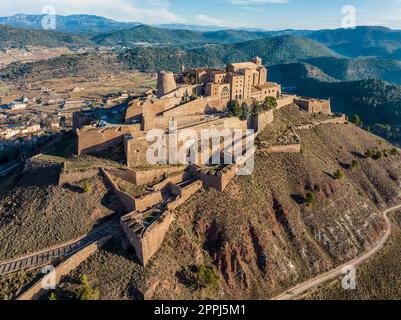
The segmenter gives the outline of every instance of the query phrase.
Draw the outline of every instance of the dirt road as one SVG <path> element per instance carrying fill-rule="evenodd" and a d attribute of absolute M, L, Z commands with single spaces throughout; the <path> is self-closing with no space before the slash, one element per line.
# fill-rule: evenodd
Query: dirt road
<path fill-rule="evenodd" d="M 343 275 L 343 269 L 348 266 L 356 267 L 364 263 L 382 249 L 390 236 L 392 231 L 391 222 L 387 215 L 389 213 L 401 209 L 401 205 L 397 205 L 388 209 L 383 212 L 383 217 L 386 223 L 386 231 L 383 237 L 380 241 L 376 243 L 374 247 L 363 255 L 338 267 L 307 281 L 287 290 L 286 292 L 272 299 L 273 300 L 291 300 L 304 293 L 311 289 L 316 288 L 316 287 L 325 283 L 328 281 L 333 280 Z"/>

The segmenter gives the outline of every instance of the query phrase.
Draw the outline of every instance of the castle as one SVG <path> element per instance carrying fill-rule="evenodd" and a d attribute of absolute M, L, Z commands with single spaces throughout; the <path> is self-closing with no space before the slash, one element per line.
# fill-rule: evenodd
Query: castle
<path fill-rule="evenodd" d="M 190 128 L 199 132 L 204 128 L 227 129 L 253 129 L 257 132 L 273 121 L 273 111 L 256 115 L 244 121 L 234 117 L 228 117 L 227 106 L 228 102 L 235 100 L 250 105 L 255 101 L 262 103 L 268 97 L 273 97 L 277 102 L 277 108 L 294 103 L 311 113 L 318 113 L 331 114 L 330 100 L 326 100 L 305 98 L 283 94 L 279 84 L 267 81 L 268 70 L 262 64 L 262 60 L 256 56 L 252 61 L 228 64 L 225 70 L 199 68 L 191 71 L 194 75 L 194 83 L 185 83 L 177 86 L 176 79 L 173 73 L 163 71 L 158 74 L 157 88 L 156 95 L 151 94 L 131 101 L 126 111 L 124 123 L 110 124 L 100 127 L 90 126 L 90 116 L 82 113 L 74 115 L 74 127 L 77 131 L 78 139 L 78 155 L 100 152 L 110 150 L 119 145 L 124 145 L 127 166 L 131 168 L 146 165 L 145 153 L 150 143 L 146 141 L 146 133 L 154 128 L 168 131 L 169 123 L 174 120 L 178 131 L 184 128 Z"/>
<path fill-rule="evenodd" d="M 267 81 L 268 72 L 261 59 L 256 56 L 252 61 L 228 64 L 224 70 L 202 68 L 188 71 L 189 77 L 163 71 L 158 74 L 156 94 L 150 93 L 143 97 L 132 100 L 126 110 L 124 123 L 101 125 L 91 125 L 91 113 L 79 113 L 73 116 L 78 139 L 78 155 L 106 152 L 113 153 L 116 148 L 123 148 L 127 170 L 102 169 L 102 173 L 109 182 L 124 205 L 128 214 L 121 219 L 122 226 L 141 263 L 145 265 L 161 245 L 174 217 L 174 210 L 188 199 L 199 189 L 212 187 L 222 192 L 246 160 L 246 156 L 233 158 L 233 163 L 225 165 L 207 165 L 197 159 L 189 165 L 178 166 L 150 166 L 146 158 L 147 151 L 152 143 L 148 141 L 146 136 L 150 130 L 155 129 L 165 132 L 166 140 L 172 139 L 173 135 L 190 129 L 197 133 L 205 129 L 232 130 L 230 131 L 253 129 L 256 136 L 273 122 L 275 110 L 295 103 L 307 112 L 331 115 L 330 100 L 306 98 L 283 93 L 279 84 Z M 246 117 L 237 117 L 229 113 L 228 106 L 232 100 L 250 106 L 256 103 L 264 104 L 266 99 L 275 100 L 275 107 L 262 109 Z M 289 139 L 287 144 L 273 145 L 266 148 L 267 152 L 300 152 L 300 139 Z M 140 186 L 147 192 L 135 195 L 121 189 L 121 182 Z M 247 137 L 246 134 L 232 143 L 242 147 Z M 326 123 L 337 123 L 345 120 L 333 118 Z M 226 156 L 228 152 L 218 150 L 220 157 Z M 174 130 L 170 126 L 171 122 L 175 125 Z M 183 77 L 190 80 L 182 81 Z M 297 134 L 288 132 L 293 136 Z"/>

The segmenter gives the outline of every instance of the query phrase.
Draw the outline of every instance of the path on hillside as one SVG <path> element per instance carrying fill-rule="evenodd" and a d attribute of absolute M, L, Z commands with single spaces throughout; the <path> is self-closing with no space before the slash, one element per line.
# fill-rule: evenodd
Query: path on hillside
<path fill-rule="evenodd" d="M 311 289 L 315 288 L 320 285 L 328 281 L 333 280 L 343 275 L 342 271 L 344 267 L 349 266 L 357 267 L 365 262 L 373 256 L 382 249 L 389 238 L 391 234 L 392 230 L 391 222 L 387 215 L 389 213 L 401 209 L 401 205 L 397 205 L 388 209 L 383 212 L 383 216 L 387 225 L 386 231 L 383 237 L 380 241 L 376 243 L 374 247 L 360 257 L 354 259 L 344 264 L 329 271 L 314 278 L 289 289 L 284 293 L 272 299 L 273 300 L 291 300 L 304 293 Z"/>
<path fill-rule="evenodd" d="M 2 262 L 0 262 L 0 277 L 20 270 L 32 270 L 49 264 L 53 260 L 57 258 L 70 256 L 109 234 L 117 232 L 119 225 L 115 220 L 106 223 L 90 232 L 86 235 L 74 241 L 67 242 L 38 252 L 29 254 L 25 256 Z"/>

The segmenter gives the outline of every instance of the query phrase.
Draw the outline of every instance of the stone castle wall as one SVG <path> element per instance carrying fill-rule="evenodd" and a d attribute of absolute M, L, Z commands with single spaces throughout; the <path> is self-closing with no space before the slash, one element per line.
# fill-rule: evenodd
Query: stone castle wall
<path fill-rule="evenodd" d="M 139 198 L 135 198 L 135 210 L 138 212 L 144 212 L 149 209 L 153 207 L 159 203 L 163 201 L 163 199 L 161 191 L 156 191 L 143 196 Z"/>
<path fill-rule="evenodd" d="M 294 99 L 294 103 L 309 113 L 316 113 L 331 114 L 331 104 L 330 100 L 320 99 L 309 98 L 299 97 L 295 97 Z"/>
<path fill-rule="evenodd" d="M 130 134 L 138 136 L 140 133 L 140 125 L 126 125 L 124 126 L 108 127 L 104 129 L 97 129 L 95 128 L 87 130 L 77 130 L 78 142 L 78 148 L 77 152 L 79 156 L 80 155 L 99 152 L 104 151 L 110 148 L 114 148 L 120 144 L 123 143 L 125 135 Z"/>
<path fill-rule="evenodd" d="M 184 188 L 179 188 L 178 193 L 179 191 L 179 194 L 176 200 L 172 202 L 167 204 L 167 210 L 174 210 L 183 204 L 196 192 L 202 188 L 202 182 L 198 180 L 192 183 L 188 186 Z"/>
<path fill-rule="evenodd" d="M 223 193 L 226 187 L 235 176 L 237 171 L 237 165 L 232 165 L 231 167 L 227 167 L 224 171 L 221 171 L 215 174 L 207 173 L 201 171 L 195 166 L 190 166 L 190 170 L 193 175 L 197 178 L 202 181 L 203 188 L 213 188 Z"/>
<path fill-rule="evenodd" d="M 101 168 L 101 171 L 107 181 L 112 187 L 112 188 L 116 195 L 123 205 L 126 211 L 129 212 L 135 211 L 135 200 L 133 197 L 126 193 L 120 190 L 110 175 L 105 169 Z"/>
<path fill-rule="evenodd" d="M 185 166 L 176 166 L 172 167 L 166 167 L 164 168 L 139 171 L 139 170 L 135 172 L 136 180 L 135 179 L 136 185 L 141 186 L 146 185 L 158 180 L 165 175 L 180 173 L 184 172 L 186 168 Z"/>
<path fill-rule="evenodd" d="M 174 220 L 174 213 L 171 211 L 166 211 L 159 220 L 153 223 L 145 232 L 142 237 L 140 237 L 134 233 L 123 223 L 122 224 L 124 230 L 127 237 L 131 244 L 134 248 L 137 256 L 143 266 L 146 266 L 150 259 L 155 254 L 162 244 L 171 224 Z"/>
<path fill-rule="evenodd" d="M 91 178 L 99 174 L 99 168 L 92 168 L 94 169 L 82 170 L 71 170 L 63 171 L 60 173 L 59 180 L 59 186 L 61 186 L 65 184 L 71 184 L 82 181 L 83 180 Z"/>
<path fill-rule="evenodd" d="M 256 132 L 262 132 L 266 127 L 266 126 L 274 121 L 274 111 L 272 110 L 270 110 L 265 112 L 257 114 L 252 120 L 252 127 L 255 131 Z"/>

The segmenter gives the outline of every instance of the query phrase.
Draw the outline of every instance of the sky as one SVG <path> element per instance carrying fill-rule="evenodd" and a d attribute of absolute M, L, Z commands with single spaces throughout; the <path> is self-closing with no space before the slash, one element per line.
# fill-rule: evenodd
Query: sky
<path fill-rule="evenodd" d="M 40 14 L 47 5 L 53 6 L 57 14 L 63 15 L 76 14 L 94 14 L 121 21 L 141 22 L 147 24 L 160 24 L 171 23 L 209 25 L 215 25 L 231 28 L 257 28 L 269 30 L 290 29 L 308 29 L 339 28 L 343 27 L 344 20 L 349 21 L 349 17 L 359 25 L 377 25 L 390 27 L 396 29 L 401 29 L 401 0 L 260 0 L 0 0 L 0 16 L 10 16 L 18 13 L 35 14 Z"/>

